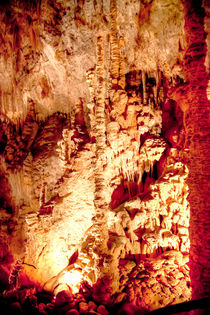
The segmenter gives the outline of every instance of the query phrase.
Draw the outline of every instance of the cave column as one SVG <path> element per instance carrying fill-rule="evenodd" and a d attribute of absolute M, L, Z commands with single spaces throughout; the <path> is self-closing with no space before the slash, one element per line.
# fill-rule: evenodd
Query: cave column
<path fill-rule="evenodd" d="M 107 210 L 106 195 L 107 187 L 103 172 L 103 165 L 105 162 L 106 138 L 105 133 L 105 91 L 104 68 L 104 59 L 103 38 L 98 36 L 97 43 L 97 61 L 96 72 L 97 88 L 96 95 L 95 118 L 95 127 L 96 149 L 96 155 L 94 175 L 95 177 L 95 191 L 94 196 L 95 212 L 95 216 L 93 219 L 95 241 L 93 247 L 93 255 L 95 259 L 95 266 L 96 278 L 102 278 L 106 273 L 106 268 L 104 268 L 103 257 L 107 250 L 108 233 L 107 222 Z"/>
<path fill-rule="evenodd" d="M 199 299 L 210 295 L 210 237 L 209 235 L 210 225 L 208 185 L 209 180 L 208 176 L 209 168 L 209 103 L 207 97 L 207 92 L 208 78 L 205 64 L 205 60 L 207 51 L 206 44 L 206 35 L 204 29 L 204 19 L 205 13 L 202 7 L 202 1 L 196 0 L 186 1 L 185 2 L 186 11 L 185 22 L 185 28 L 187 43 L 187 50 L 185 56 L 185 66 L 184 68 L 186 80 L 188 84 L 186 91 L 186 99 L 189 104 L 189 110 L 185 113 L 186 141 L 188 145 L 189 153 L 187 157 L 189 161 L 188 165 L 189 171 L 188 183 L 189 187 L 189 199 L 191 212 L 190 217 L 190 272 L 192 287 L 192 299 Z"/>

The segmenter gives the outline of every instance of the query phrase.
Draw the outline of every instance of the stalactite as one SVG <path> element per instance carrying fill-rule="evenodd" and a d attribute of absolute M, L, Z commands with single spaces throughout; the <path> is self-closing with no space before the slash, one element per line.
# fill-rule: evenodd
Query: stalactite
<path fill-rule="evenodd" d="M 64 129 L 63 132 L 63 139 L 64 143 L 63 147 L 64 145 L 63 151 L 64 149 L 63 156 L 65 164 L 70 164 L 71 162 L 71 155 L 73 148 L 73 144 L 71 138 L 73 136 L 73 132 L 74 131 L 70 130 L 70 126 L 68 129 Z"/>
<path fill-rule="evenodd" d="M 117 5 L 116 0 L 110 0 L 110 4 L 111 24 L 111 34 L 110 38 L 111 52 L 111 66 L 110 71 L 112 83 L 112 85 L 116 85 L 118 83 L 120 67 L 120 55 L 118 38 L 117 25 Z"/>
<path fill-rule="evenodd" d="M 20 206 L 22 205 L 24 198 L 25 193 L 24 189 L 23 180 L 23 172 L 21 171 L 14 173 L 9 172 L 8 177 L 9 183 L 11 187 L 12 193 L 12 204 L 15 205 L 15 214 L 17 214 Z"/>
<path fill-rule="evenodd" d="M 89 122 L 88 122 L 90 126 L 88 126 L 89 132 L 91 139 L 94 135 L 95 125 L 95 102 L 96 76 L 95 69 L 91 69 L 87 71 L 86 76 L 86 80 L 88 84 L 89 92 L 90 96 L 89 101 L 87 105 L 88 110 Z"/>
<path fill-rule="evenodd" d="M 31 207 L 32 210 L 33 208 L 33 211 L 36 211 L 35 200 L 34 190 L 33 173 L 33 157 L 30 151 L 29 153 L 23 164 L 23 182 L 27 193 L 26 193 L 28 200 L 29 203 Z"/>
<path fill-rule="evenodd" d="M 91 27 L 92 17 L 92 13 L 94 9 L 94 6 L 93 1 L 89 0 L 86 0 L 84 3 L 85 18 L 89 26 L 90 27 Z"/>
<path fill-rule="evenodd" d="M 155 106 L 157 109 L 158 105 L 158 97 L 159 81 L 159 72 L 157 68 L 157 71 L 155 73 L 155 81 L 154 92 L 154 96 Z"/>
<path fill-rule="evenodd" d="M 119 40 L 119 46 L 121 50 L 120 55 L 119 72 L 119 85 L 124 91 L 126 83 L 125 74 L 125 55 L 122 51 L 124 44 L 124 39 L 121 37 Z"/>
<path fill-rule="evenodd" d="M 43 180 L 45 179 L 43 179 L 40 191 L 39 204 L 39 205 L 41 209 L 42 205 L 44 205 L 46 201 L 46 192 L 47 186 L 45 181 Z"/>
<path fill-rule="evenodd" d="M 21 137 L 24 142 L 27 143 L 26 150 L 29 150 L 37 134 L 38 130 L 39 127 L 37 122 L 36 121 L 35 103 L 31 100 L 30 99 L 29 106 L 29 111 L 26 117 L 23 128 Z"/>
<path fill-rule="evenodd" d="M 7 122 L 5 122 L 5 135 L 7 135 L 7 142 L 4 153 L 5 160 L 7 165 L 8 169 L 20 169 L 24 161 L 27 156 L 32 144 L 33 143 L 38 131 L 38 127 L 35 116 L 34 104 L 33 101 L 25 121 L 23 129 L 20 136 L 19 134 L 20 130 L 17 130 L 16 126 L 12 123 L 10 119 L 7 118 Z M 6 115 L 0 114 L 4 117 Z"/>
<path fill-rule="evenodd" d="M 147 99 L 146 84 L 146 75 L 145 71 L 142 71 L 142 78 L 143 92 L 143 104 L 147 104 Z"/>

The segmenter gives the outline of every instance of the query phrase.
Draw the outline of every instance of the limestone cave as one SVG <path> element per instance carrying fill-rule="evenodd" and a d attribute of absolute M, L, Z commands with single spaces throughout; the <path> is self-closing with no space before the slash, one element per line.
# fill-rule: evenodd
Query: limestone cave
<path fill-rule="evenodd" d="M 209 155 L 209 117 L 210 85 L 209 77 L 210 25 L 210 2 L 206 0 L 0 0 L 0 309 L 2 315 L 39 314 L 65 315 L 94 314 L 98 315 L 171 314 L 210 314 L 210 238 L 209 181 L 210 168 Z"/>

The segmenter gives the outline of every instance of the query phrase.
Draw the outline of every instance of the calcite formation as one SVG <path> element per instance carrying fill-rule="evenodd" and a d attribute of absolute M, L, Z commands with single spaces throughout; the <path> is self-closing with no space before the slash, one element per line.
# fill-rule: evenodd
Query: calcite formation
<path fill-rule="evenodd" d="M 0 76 L 0 158 L 1 162 L 0 215 L 0 275 L 0 288 L 5 291 L 5 298 L 9 299 L 8 290 L 19 290 L 26 277 L 49 292 L 46 299 L 49 304 L 38 303 L 37 296 L 31 288 L 27 296 L 33 309 L 42 315 L 53 311 L 64 314 L 106 314 L 117 311 L 124 304 L 128 314 L 133 314 L 137 310 L 143 313 L 169 305 L 208 296 L 209 285 L 208 254 L 209 248 L 208 233 L 203 239 L 204 231 L 208 232 L 207 208 L 206 186 L 207 128 L 208 115 L 206 106 L 208 94 L 206 74 L 207 68 L 205 28 L 208 22 L 208 13 L 204 22 L 204 9 L 208 12 L 207 5 L 186 0 L 96 1 L 89 0 L 81 1 L 44 0 L 40 1 L 11 1 L 0 6 L 1 23 Z M 11 309 L 21 312 L 26 309 L 25 300 L 16 293 L 16 301 Z"/>

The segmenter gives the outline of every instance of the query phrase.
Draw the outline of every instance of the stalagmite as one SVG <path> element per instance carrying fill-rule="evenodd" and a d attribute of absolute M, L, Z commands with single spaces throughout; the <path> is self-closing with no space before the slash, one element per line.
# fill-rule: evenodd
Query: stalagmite
<path fill-rule="evenodd" d="M 159 81 L 159 72 L 157 68 L 157 71 L 155 73 L 155 80 L 154 93 L 154 97 L 155 105 L 157 108 L 158 104 L 158 97 Z"/>

